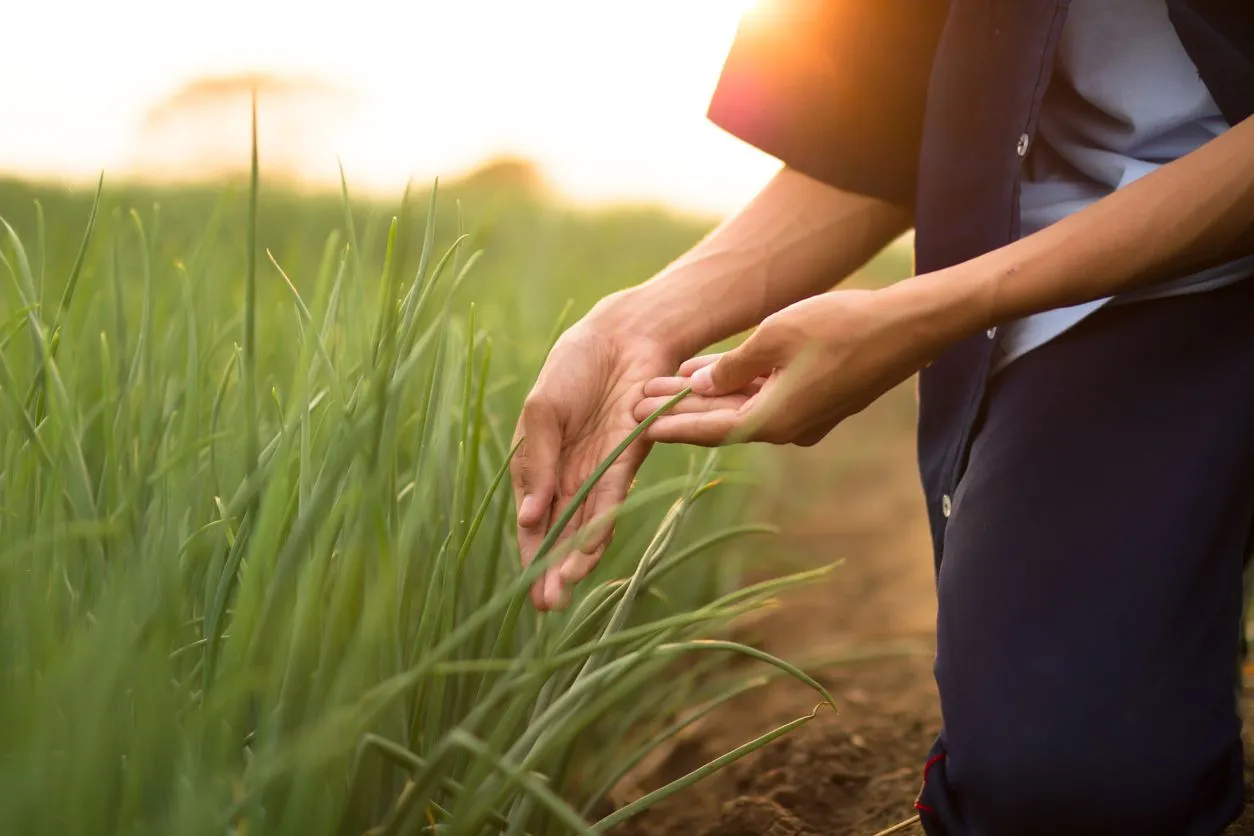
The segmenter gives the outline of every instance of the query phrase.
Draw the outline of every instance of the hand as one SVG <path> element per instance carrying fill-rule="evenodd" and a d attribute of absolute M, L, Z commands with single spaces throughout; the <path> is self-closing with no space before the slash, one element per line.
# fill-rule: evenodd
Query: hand
<path fill-rule="evenodd" d="M 514 437 L 523 439 L 510 466 L 518 513 L 518 540 L 524 566 L 529 564 L 554 521 L 590 474 L 637 426 L 632 410 L 641 400 L 644 381 L 673 371 L 679 358 L 657 341 L 621 327 L 608 315 L 590 315 L 563 334 L 552 349 L 524 406 Z M 613 525 L 607 524 L 584 533 L 589 539 L 547 571 L 531 588 L 532 603 L 541 611 L 566 607 L 570 588 L 592 570 L 612 539 Z M 625 450 L 599 481 L 562 536 L 563 541 L 593 521 L 610 515 L 622 502 L 651 445 L 642 438 Z"/>
<path fill-rule="evenodd" d="M 644 397 L 635 407 L 634 416 L 639 422 L 687 386 L 694 392 L 657 420 L 644 434 L 649 441 L 711 446 L 752 441 L 809 446 L 818 442 L 843 419 L 857 412 L 924 365 L 939 347 L 939 338 L 910 320 L 909 307 L 898 304 L 900 297 L 887 291 L 834 291 L 799 302 L 767 318 L 741 346 L 724 354 L 694 358 L 681 365 L 678 376 L 656 378 L 644 384 Z"/>

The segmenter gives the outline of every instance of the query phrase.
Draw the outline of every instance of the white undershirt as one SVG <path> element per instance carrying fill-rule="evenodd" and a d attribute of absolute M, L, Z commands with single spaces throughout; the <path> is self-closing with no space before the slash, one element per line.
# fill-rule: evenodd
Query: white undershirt
<path fill-rule="evenodd" d="M 1021 186 L 1021 235 L 1029 235 L 1206 143 L 1229 127 L 1179 40 L 1168 17 L 1165 0 L 1072 0 L 1059 44 L 1054 74 L 1044 98 L 1037 134 L 1025 163 Z M 999 355 L 993 370 L 1056 337 L 1111 300 L 1107 299 L 1050 311 L 1009 324 L 997 332 Z M 1113 299 L 1114 304 L 1213 289 L 1254 274 L 1254 256 Z"/>

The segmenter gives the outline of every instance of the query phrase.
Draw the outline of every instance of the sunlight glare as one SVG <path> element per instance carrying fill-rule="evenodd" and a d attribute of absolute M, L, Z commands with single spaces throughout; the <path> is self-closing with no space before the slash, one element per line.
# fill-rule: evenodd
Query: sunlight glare
<path fill-rule="evenodd" d="M 778 164 L 721 131 L 705 119 L 705 110 L 738 21 L 758 0 L 637 0 L 630 4 L 559 0 L 519 3 L 502 0 L 419 0 L 400 6 L 385 0 L 358 0 L 347 10 L 328 15 L 295 0 L 219 0 L 192 21 L 164 0 L 121 0 L 109 5 L 70 0 L 77 8 L 67 17 L 63 4 L 20 3 L 9 16 L 10 30 L 35 34 L 11 40 L 0 58 L 0 72 L 23 83 L 0 86 L 0 113 L 22 130 L 0 131 L 0 170 L 36 177 L 91 178 L 103 168 L 107 176 L 199 177 L 238 166 L 247 142 L 246 96 L 214 90 L 212 79 L 268 74 L 285 93 L 262 96 L 263 153 L 268 167 L 314 183 L 334 183 L 337 155 L 359 188 L 398 191 L 407 178 L 455 174 L 497 155 L 511 154 L 536 160 L 556 189 L 579 201 L 658 201 L 701 211 L 725 211 L 751 196 Z"/>

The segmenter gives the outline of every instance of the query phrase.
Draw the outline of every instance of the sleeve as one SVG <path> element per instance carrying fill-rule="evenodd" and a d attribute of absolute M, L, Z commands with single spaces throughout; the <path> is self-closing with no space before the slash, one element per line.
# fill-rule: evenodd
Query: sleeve
<path fill-rule="evenodd" d="M 946 17 L 947 3 L 942 0 L 762 0 L 742 20 L 716 86 L 707 115 L 713 123 L 799 172 L 834 186 L 906 206 L 914 204 L 925 108 L 932 63 Z"/>

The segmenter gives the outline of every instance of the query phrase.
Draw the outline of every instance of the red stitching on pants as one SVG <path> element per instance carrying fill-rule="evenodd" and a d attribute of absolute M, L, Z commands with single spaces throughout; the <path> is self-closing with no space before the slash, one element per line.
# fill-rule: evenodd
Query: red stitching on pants
<path fill-rule="evenodd" d="M 933 765 L 945 758 L 945 753 L 940 753 L 932 757 L 927 760 L 923 769 L 922 782 L 919 793 L 914 804 L 914 809 L 931 814 L 935 815 L 935 810 L 929 806 L 921 802 L 922 795 L 927 783 L 928 772 Z"/>

